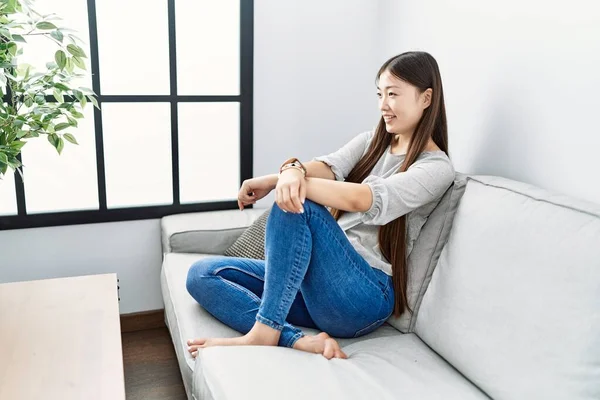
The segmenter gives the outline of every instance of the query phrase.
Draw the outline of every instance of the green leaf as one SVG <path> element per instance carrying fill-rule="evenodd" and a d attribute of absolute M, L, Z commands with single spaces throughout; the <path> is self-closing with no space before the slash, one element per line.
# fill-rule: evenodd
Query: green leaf
<path fill-rule="evenodd" d="M 66 91 L 70 90 L 70 88 L 66 85 L 62 83 L 58 82 L 60 83 L 54 83 L 54 87 L 61 90 Z"/>
<path fill-rule="evenodd" d="M 47 138 L 50 143 L 56 148 L 57 148 L 58 144 L 58 138 L 59 138 L 57 134 L 51 133 L 53 134 L 48 134 Z"/>
<path fill-rule="evenodd" d="M 74 144 L 78 145 L 78 144 L 75 138 L 72 134 L 68 133 L 65 133 L 63 136 L 66 140 Z"/>
<path fill-rule="evenodd" d="M 60 69 L 61 69 L 65 68 L 67 61 L 67 57 L 63 50 L 57 50 L 55 54 L 55 59 L 56 63 Z"/>
<path fill-rule="evenodd" d="M 19 152 L 26 143 L 27 142 L 21 141 L 15 141 L 9 146 L 14 149 L 18 152 Z"/>
<path fill-rule="evenodd" d="M 72 58 L 67 58 L 66 69 L 69 73 L 73 73 L 74 66 L 72 60 Z"/>
<path fill-rule="evenodd" d="M 59 90 L 55 89 L 53 90 L 53 94 L 56 100 L 60 103 L 64 103 L 64 97 L 62 93 Z"/>
<path fill-rule="evenodd" d="M 15 42 L 18 42 L 27 43 L 24 37 L 20 35 L 16 34 L 12 34 L 12 37 Z"/>
<path fill-rule="evenodd" d="M 83 96 L 82 92 L 76 89 L 75 90 L 74 88 L 73 93 L 77 100 L 81 101 L 83 97 Z"/>
<path fill-rule="evenodd" d="M 73 44 L 69 44 L 67 47 L 67 51 L 73 55 L 74 56 L 82 58 L 87 58 L 86 54 L 85 53 L 80 47 Z"/>
<path fill-rule="evenodd" d="M 78 126 L 78 124 L 77 120 L 67 115 L 66 117 L 70 125 L 76 127 Z"/>
<path fill-rule="evenodd" d="M 55 126 L 55 131 L 58 131 L 63 130 L 72 126 L 68 123 L 60 123 Z"/>
<path fill-rule="evenodd" d="M 43 94 L 39 93 L 40 94 L 36 94 L 35 98 L 35 102 L 39 105 L 44 105 L 46 102 Z"/>
<path fill-rule="evenodd" d="M 82 109 L 85 108 L 86 104 L 87 104 L 86 101 L 86 97 L 82 95 L 82 99 L 81 97 L 80 102 Z"/>
<path fill-rule="evenodd" d="M 30 97 L 29 97 L 25 99 L 24 103 L 27 107 L 31 107 L 33 104 L 33 99 Z"/>
<path fill-rule="evenodd" d="M 16 56 L 17 51 L 17 47 L 16 43 L 12 42 L 7 44 L 7 48 L 9 52 L 12 56 Z"/>
<path fill-rule="evenodd" d="M 0 163 L 7 164 L 8 164 L 8 158 L 6 154 L 0 152 Z"/>
<path fill-rule="evenodd" d="M 88 96 L 89 101 L 91 101 L 96 108 L 100 109 L 98 102 L 96 98 L 92 96 Z"/>
<path fill-rule="evenodd" d="M 72 59 L 73 62 L 75 66 L 79 67 L 81 69 L 86 70 L 86 68 L 85 64 L 82 59 L 76 56 L 75 55 Z"/>
<path fill-rule="evenodd" d="M 61 154 L 62 151 L 64 147 L 64 140 L 60 137 L 58 137 L 58 143 L 56 147 L 59 154 Z"/>
<path fill-rule="evenodd" d="M 58 68 L 58 67 L 57 63 L 53 62 L 48 62 L 46 63 L 46 67 L 48 70 L 52 70 Z"/>
<path fill-rule="evenodd" d="M 74 109 L 70 111 L 73 116 L 73 117 L 81 119 L 82 118 L 84 118 L 84 115 L 76 110 Z"/>
<path fill-rule="evenodd" d="M 36 24 L 36 28 L 44 30 L 57 29 L 57 27 L 52 23 L 45 21 L 43 21 Z"/>
<path fill-rule="evenodd" d="M 64 37 L 62 32 L 61 31 L 57 29 L 50 34 L 53 38 L 62 43 Z"/>

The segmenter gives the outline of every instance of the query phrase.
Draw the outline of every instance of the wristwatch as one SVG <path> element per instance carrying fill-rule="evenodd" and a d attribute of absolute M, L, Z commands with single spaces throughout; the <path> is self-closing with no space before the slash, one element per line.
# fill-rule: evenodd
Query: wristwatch
<path fill-rule="evenodd" d="M 300 169 L 303 173 L 305 177 L 307 173 L 307 172 L 306 168 L 304 166 L 300 161 L 298 158 L 290 158 L 284 162 L 280 168 L 279 174 L 280 173 L 286 169 L 294 167 Z"/>

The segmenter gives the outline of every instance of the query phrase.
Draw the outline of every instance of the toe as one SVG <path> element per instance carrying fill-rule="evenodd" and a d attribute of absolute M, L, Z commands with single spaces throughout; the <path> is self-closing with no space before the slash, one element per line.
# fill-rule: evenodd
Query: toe
<path fill-rule="evenodd" d="M 188 345 L 190 346 L 194 345 L 198 345 L 205 344 L 203 343 L 207 340 L 204 338 L 199 338 L 197 339 L 192 339 L 188 340 Z"/>
<path fill-rule="evenodd" d="M 330 359 L 334 356 L 335 352 L 335 348 L 334 348 L 329 340 L 326 340 L 325 345 L 324 351 L 323 352 L 323 356 L 328 359 Z"/>
<path fill-rule="evenodd" d="M 193 345 L 188 347 L 188 351 L 191 353 L 195 352 L 196 351 L 201 348 L 203 348 L 206 346 L 203 344 L 201 345 Z"/>
<path fill-rule="evenodd" d="M 339 350 L 336 350 L 336 357 L 342 359 L 347 359 L 348 357 L 341 349 L 337 349 Z"/>

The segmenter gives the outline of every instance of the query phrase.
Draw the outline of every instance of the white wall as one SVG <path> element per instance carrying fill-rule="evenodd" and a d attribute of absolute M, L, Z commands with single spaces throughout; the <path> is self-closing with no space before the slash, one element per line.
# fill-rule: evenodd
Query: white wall
<path fill-rule="evenodd" d="M 255 1 L 254 171 L 256 176 L 276 173 L 283 160 L 293 156 L 304 160 L 333 151 L 362 131 L 370 129 L 376 124 L 378 115 L 375 76 L 382 61 L 379 46 L 378 2 L 371 0 L 290 1 L 272 0 Z M 274 199 L 273 193 L 257 203 L 259 207 L 267 207 Z"/>
<path fill-rule="evenodd" d="M 457 170 L 468 173 L 498 175 L 526 182 L 600 204 L 600 131 L 598 119 L 600 104 L 600 5 L 594 1 L 577 1 L 509 0 L 501 2 L 424 0 L 419 2 L 390 0 L 382 0 L 380 9 L 384 53 L 389 56 L 409 50 L 429 51 L 438 61 L 441 70 L 448 115 L 450 151 Z"/>
<path fill-rule="evenodd" d="M 119 278 L 120 312 L 126 313 L 163 308 L 162 298 L 160 294 L 160 270 L 162 255 L 159 220 L 154 220 L 136 221 L 15 230 L 0 232 L 0 283 L 106 273 L 117 273 Z"/>
<path fill-rule="evenodd" d="M 290 1 L 263 0 L 255 2 L 254 121 L 254 176 L 276 173 L 280 163 L 288 157 L 295 156 L 304 159 L 335 150 L 354 135 L 373 126 L 377 116 L 374 76 L 379 65 L 377 46 L 377 2 L 370 0 Z M 163 308 L 159 278 L 161 263 L 160 231 L 158 220 L 140 221 L 41 228 L 0 232 L 0 282 L 6 282 L 112 272 L 117 272 L 120 279 L 121 314 Z M 259 202 L 258 207 L 267 207 L 272 195 Z"/>

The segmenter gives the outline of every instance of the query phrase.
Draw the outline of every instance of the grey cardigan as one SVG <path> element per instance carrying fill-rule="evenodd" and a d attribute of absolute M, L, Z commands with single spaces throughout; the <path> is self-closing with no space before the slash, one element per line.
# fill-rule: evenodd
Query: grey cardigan
<path fill-rule="evenodd" d="M 423 225 L 455 178 L 455 170 L 448 156 L 443 151 L 423 152 L 406 172 L 397 173 L 406 155 L 391 154 L 391 145 L 386 150 L 374 167 L 370 174 L 362 183 L 368 185 L 372 191 L 373 201 L 370 209 L 365 212 L 347 212 L 339 219 L 338 223 L 355 249 L 372 267 L 380 269 L 392 276 L 392 265 L 383 257 L 378 244 L 378 234 L 379 226 L 384 225 L 403 215 L 407 214 L 406 236 L 407 258 L 410 253 Z M 374 136 L 374 131 L 360 133 L 338 150 L 330 154 L 313 158 L 313 161 L 321 161 L 329 165 L 338 181 L 343 181 L 366 152 Z"/>

